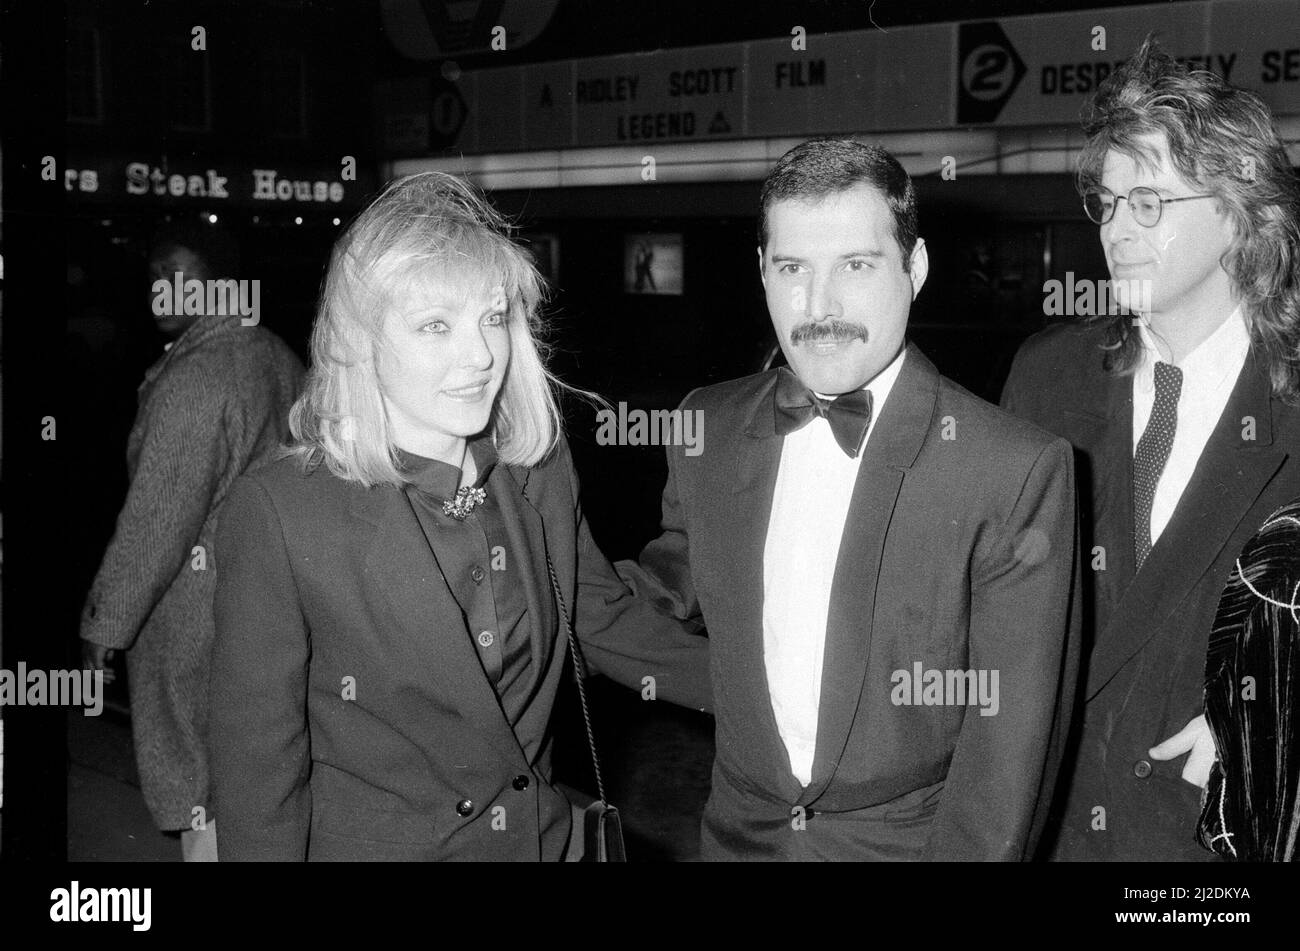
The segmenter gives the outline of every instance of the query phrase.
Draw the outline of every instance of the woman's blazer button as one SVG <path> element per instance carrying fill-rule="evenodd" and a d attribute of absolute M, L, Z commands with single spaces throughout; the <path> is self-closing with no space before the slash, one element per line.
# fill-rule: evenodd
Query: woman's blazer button
<path fill-rule="evenodd" d="M 457 803 L 456 808 L 457 814 L 462 817 L 468 817 L 474 812 L 474 805 L 472 800 L 464 799 Z"/>

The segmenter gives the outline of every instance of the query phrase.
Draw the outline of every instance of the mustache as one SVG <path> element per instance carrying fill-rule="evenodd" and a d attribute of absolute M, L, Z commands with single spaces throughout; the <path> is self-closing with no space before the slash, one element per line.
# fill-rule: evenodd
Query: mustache
<path fill-rule="evenodd" d="M 797 325 L 792 331 L 790 338 L 793 345 L 799 345 L 810 342 L 818 342 L 824 340 L 847 340 L 858 339 L 864 343 L 868 343 L 868 332 L 865 326 L 855 322 L 832 318 L 820 321 L 807 321 Z"/>

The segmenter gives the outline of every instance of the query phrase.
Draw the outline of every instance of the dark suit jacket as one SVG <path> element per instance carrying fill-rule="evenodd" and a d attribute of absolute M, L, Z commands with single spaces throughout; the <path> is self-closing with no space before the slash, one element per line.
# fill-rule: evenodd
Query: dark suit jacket
<path fill-rule="evenodd" d="M 663 505 L 663 535 L 644 550 L 638 563 L 619 563 L 620 572 L 638 591 L 682 617 L 702 616 L 710 631 L 718 750 L 703 825 L 703 855 L 712 859 L 1022 859 L 1031 852 L 1041 820 L 1035 810 L 1053 786 L 1077 665 L 1074 586 L 1077 582 L 1074 485 L 1069 445 L 990 406 L 939 375 L 913 345 L 866 447 L 846 520 L 831 594 L 813 776 L 805 790 L 794 777 L 773 714 L 765 668 L 763 640 L 763 552 L 783 440 L 774 430 L 775 370 L 699 390 L 687 397 L 682 408 L 702 411 L 707 438 L 699 456 L 672 447 Z M 975 706 L 895 705 L 893 671 L 911 671 L 917 662 L 926 670 L 982 668 L 999 671 L 1000 709 L 984 717 Z"/>
<path fill-rule="evenodd" d="M 502 505 L 511 539 L 506 558 L 525 560 L 532 657 L 530 701 L 513 730 L 479 661 L 463 618 L 402 490 L 344 482 L 322 466 L 307 474 L 288 458 L 237 481 L 223 512 L 216 551 L 218 570 L 210 723 L 219 853 L 222 859 L 319 860 L 559 859 L 564 855 L 571 817 L 569 803 L 551 784 L 550 714 L 568 649 L 545 567 L 549 551 L 589 665 L 639 690 L 645 677 L 654 677 L 657 697 L 700 708 L 710 706 L 706 641 L 648 605 L 634 600 L 595 545 L 578 506 L 578 488 L 566 446 L 533 470 L 497 464 L 486 488 Z M 345 678 L 352 678 L 356 699 L 344 699 Z"/>
<path fill-rule="evenodd" d="M 1300 493 L 1300 411 L 1272 397 L 1265 370 L 1250 356 L 1172 518 L 1135 579 L 1132 484 L 1132 376 L 1112 377 L 1103 370 L 1100 328 L 1061 324 L 1029 338 L 1018 354 L 1003 396 L 1004 407 L 1069 440 L 1076 448 L 1085 567 L 1086 685 L 1075 750 L 1064 772 L 1052 856 L 1062 859 L 1121 860 L 1203 860 L 1212 857 L 1194 841 L 1202 793 L 1180 777 L 1185 757 L 1163 762 L 1150 759 L 1146 752 L 1202 713 L 1207 641 L 1218 601 L 1236 555 L 1272 510 Z"/>

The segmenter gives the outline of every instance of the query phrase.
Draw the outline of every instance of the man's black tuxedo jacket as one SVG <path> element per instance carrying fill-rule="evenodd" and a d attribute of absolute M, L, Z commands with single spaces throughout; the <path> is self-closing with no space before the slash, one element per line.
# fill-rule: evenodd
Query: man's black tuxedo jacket
<path fill-rule="evenodd" d="M 1300 411 L 1273 397 L 1266 373 L 1251 354 L 1170 521 L 1135 578 L 1132 479 L 1132 378 L 1104 371 L 1101 328 L 1072 324 L 1049 328 L 1026 341 L 1018 354 L 1002 398 L 1004 407 L 1069 440 L 1076 449 L 1085 578 L 1085 669 L 1077 731 L 1063 774 L 1048 846 L 1055 859 L 1192 861 L 1214 857 L 1194 841 L 1202 792 L 1180 777 L 1185 757 L 1163 762 L 1150 759 L 1147 752 L 1202 713 L 1207 643 L 1216 607 L 1238 554 L 1271 512 L 1300 493 Z"/>
<path fill-rule="evenodd" d="M 775 720 L 765 671 L 763 625 L 765 543 L 783 440 L 774 430 L 775 371 L 701 389 L 686 397 L 682 409 L 703 412 L 704 449 L 694 457 L 672 446 L 663 504 L 663 535 L 619 571 L 634 589 L 683 618 L 702 617 L 709 630 L 718 749 L 701 841 L 705 859 L 1021 859 L 1030 854 L 1055 777 L 1077 668 L 1077 564 L 1074 485 L 1069 445 L 983 402 L 939 375 L 920 350 L 911 347 L 864 452 L 839 549 L 829 608 L 813 776 L 806 790 L 793 775 Z M 999 672 L 1000 706 L 995 716 L 981 716 L 976 706 L 907 706 L 892 702 L 895 670 L 910 674 L 918 662 L 926 670 L 982 668 Z"/>
<path fill-rule="evenodd" d="M 238 479 L 222 513 L 217 543 L 216 637 L 212 661 L 210 729 L 219 853 L 222 860 L 551 860 L 563 858 L 570 825 L 570 804 L 551 784 L 551 712 L 568 648 L 545 565 L 549 552 L 586 658 L 594 669 L 639 690 L 653 676 L 658 698 L 704 709 L 710 705 L 707 640 L 630 594 L 594 543 L 578 505 L 579 487 L 564 444 L 550 460 L 532 469 L 497 464 L 485 487 L 502 508 L 510 541 L 505 558 L 524 568 L 532 657 L 528 704 L 512 728 L 477 655 L 470 631 L 403 491 L 390 485 L 367 488 L 338 478 L 322 465 L 306 475 L 294 459 L 282 460 Z"/>

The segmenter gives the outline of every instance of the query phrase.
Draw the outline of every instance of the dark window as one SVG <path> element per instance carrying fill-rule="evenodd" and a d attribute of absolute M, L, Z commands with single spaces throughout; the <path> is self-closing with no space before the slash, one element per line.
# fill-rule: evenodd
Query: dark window
<path fill-rule="evenodd" d="M 261 51 L 259 72 L 263 127 L 271 136 L 300 138 L 306 135 L 306 89 L 304 56 L 300 50 L 272 49 Z"/>
<path fill-rule="evenodd" d="M 69 25 L 66 68 L 67 84 L 67 115 L 70 120 L 85 122 L 101 122 L 103 118 L 102 85 L 102 68 L 99 31 L 88 25 Z"/>
<path fill-rule="evenodd" d="M 169 43 L 167 94 L 169 123 L 173 128 L 188 131 L 211 131 L 210 79 L 211 70 L 208 50 L 194 50 L 188 38 Z"/>

